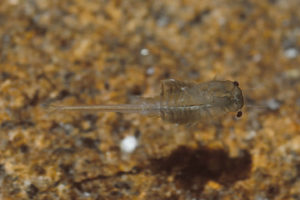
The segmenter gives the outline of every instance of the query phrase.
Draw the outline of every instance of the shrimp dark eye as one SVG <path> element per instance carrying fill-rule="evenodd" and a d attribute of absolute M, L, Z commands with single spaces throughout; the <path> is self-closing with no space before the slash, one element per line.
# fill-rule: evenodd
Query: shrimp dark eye
<path fill-rule="evenodd" d="M 239 83 L 236 81 L 233 82 L 234 86 L 239 86 Z"/>
<path fill-rule="evenodd" d="M 242 111 L 238 111 L 236 115 L 236 117 L 240 118 L 242 115 Z"/>

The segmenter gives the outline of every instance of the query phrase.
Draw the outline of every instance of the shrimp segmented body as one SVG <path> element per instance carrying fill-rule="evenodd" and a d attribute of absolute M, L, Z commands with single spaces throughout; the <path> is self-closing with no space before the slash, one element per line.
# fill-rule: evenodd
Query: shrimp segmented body
<path fill-rule="evenodd" d="M 161 90 L 160 95 L 153 98 L 141 98 L 137 103 L 133 104 L 103 105 L 71 106 L 55 106 L 55 109 L 60 110 L 85 110 L 105 112 L 137 113 L 148 115 L 155 115 L 159 116 L 164 120 L 172 123 L 185 124 L 194 123 L 198 121 L 204 121 L 209 118 L 216 118 L 224 115 L 230 112 L 237 112 L 237 116 L 240 117 L 242 113 L 241 110 L 244 105 L 244 100 L 242 92 L 239 86 L 238 82 L 213 80 L 208 82 L 200 83 L 185 82 L 171 79 L 161 81 Z"/>

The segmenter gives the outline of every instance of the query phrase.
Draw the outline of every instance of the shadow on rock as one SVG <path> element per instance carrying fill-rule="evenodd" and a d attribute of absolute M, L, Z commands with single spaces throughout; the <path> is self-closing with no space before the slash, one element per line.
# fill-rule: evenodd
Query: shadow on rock
<path fill-rule="evenodd" d="M 206 183 L 211 180 L 227 186 L 232 184 L 239 180 L 246 179 L 250 173 L 252 160 L 249 151 L 243 151 L 241 156 L 236 158 L 230 158 L 227 152 L 221 149 L 210 149 L 206 147 L 200 147 L 196 149 L 192 149 L 187 147 L 181 146 L 171 153 L 169 156 L 157 159 L 151 159 L 149 167 L 152 173 L 161 174 L 163 179 L 173 175 L 176 184 L 186 190 L 197 191 L 197 192 L 202 191 Z"/>

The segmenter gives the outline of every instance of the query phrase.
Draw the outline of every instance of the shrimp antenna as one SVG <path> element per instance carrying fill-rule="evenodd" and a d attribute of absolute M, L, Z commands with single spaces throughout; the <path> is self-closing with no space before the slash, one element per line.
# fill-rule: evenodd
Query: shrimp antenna
<path fill-rule="evenodd" d="M 244 94 L 245 99 L 244 97 L 244 99 L 245 107 L 248 108 L 263 109 L 261 110 L 266 109 L 267 109 L 267 106 L 261 105 L 257 105 L 253 104 L 253 101 L 250 99 L 246 97 L 248 96 Z M 252 103 L 248 103 L 251 102 L 252 102 Z"/>
<path fill-rule="evenodd" d="M 262 105 L 252 105 L 247 104 L 245 105 L 247 108 L 251 108 L 262 109 L 267 109 L 267 107 Z"/>

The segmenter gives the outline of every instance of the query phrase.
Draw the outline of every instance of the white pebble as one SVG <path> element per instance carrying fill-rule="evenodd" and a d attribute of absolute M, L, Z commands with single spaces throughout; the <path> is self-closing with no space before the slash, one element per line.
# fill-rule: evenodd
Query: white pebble
<path fill-rule="evenodd" d="M 149 75 L 153 75 L 155 70 L 153 69 L 155 68 L 151 67 L 149 68 L 148 68 L 146 72 L 148 76 Z"/>
<path fill-rule="evenodd" d="M 145 48 L 143 49 L 141 49 L 140 54 L 144 56 L 150 55 L 149 54 L 149 50 Z"/>
<path fill-rule="evenodd" d="M 277 100 L 272 98 L 273 99 L 268 100 L 267 103 L 267 107 L 272 110 L 277 110 L 280 106 L 280 104 Z"/>
<path fill-rule="evenodd" d="M 129 136 L 125 137 L 121 142 L 120 145 L 121 150 L 126 153 L 132 153 L 134 151 L 138 144 L 137 138 L 133 136 Z"/>
<path fill-rule="evenodd" d="M 85 197 L 91 197 L 91 193 L 87 192 L 84 192 L 83 195 Z"/>
<path fill-rule="evenodd" d="M 294 48 L 290 48 L 286 50 L 285 49 L 284 55 L 285 53 L 285 57 L 291 59 L 296 58 L 298 54 L 298 50 Z"/>

